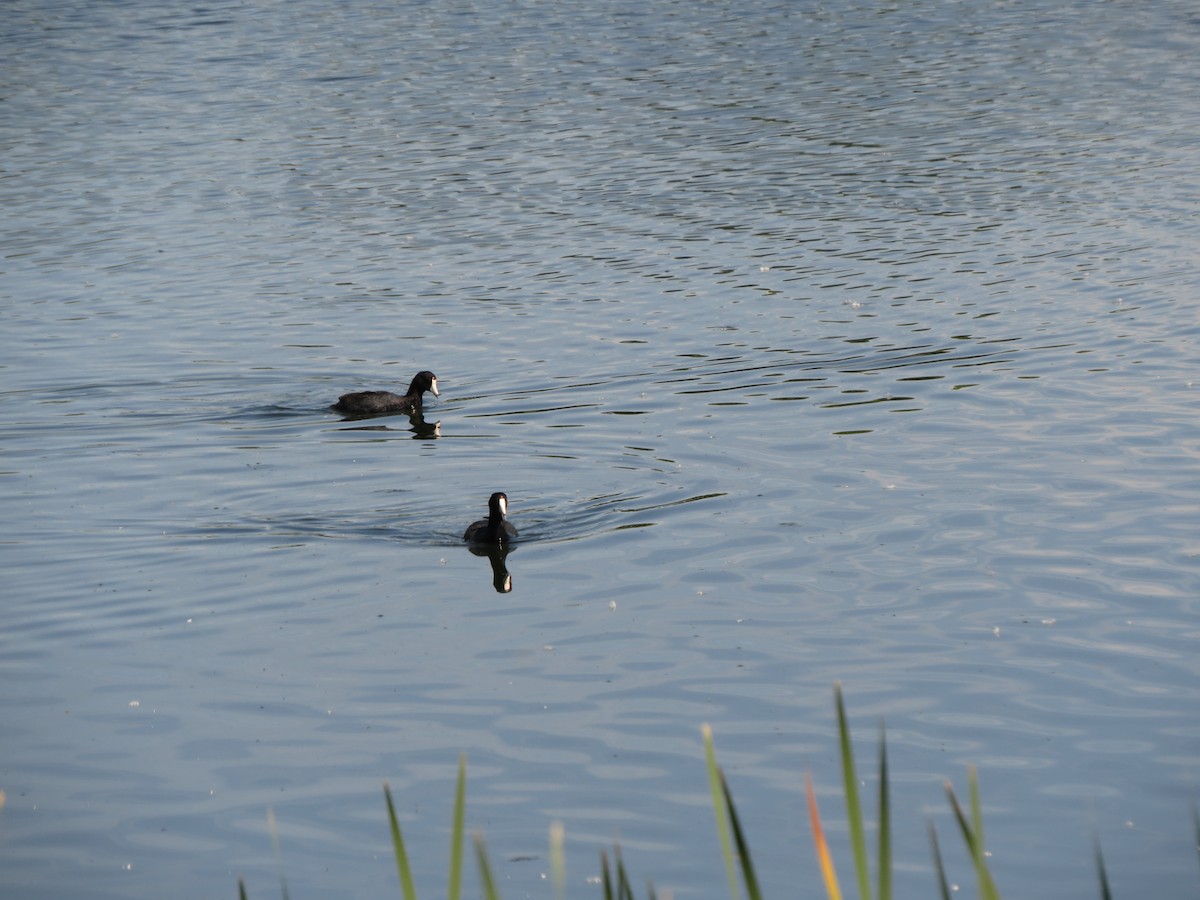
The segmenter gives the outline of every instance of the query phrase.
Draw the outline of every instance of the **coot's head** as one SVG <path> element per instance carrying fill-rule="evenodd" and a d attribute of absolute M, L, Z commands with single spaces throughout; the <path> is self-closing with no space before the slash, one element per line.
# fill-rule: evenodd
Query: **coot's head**
<path fill-rule="evenodd" d="M 438 397 L 439 393 L 438 385 L 436 376 L 430 371 L 424 370 L 417 373 L 410 384 L 408 392 L 409 396 L 418 396 L 427 391 Z"/>
<path fill-rule="evenodd" d="M 464 534 L 464 540 L 473 544 L 483 544 L 504 545 L 517 537 L 517 529 L 504 518 L 507 508 L 507 496 L 502 491 L 491 494 L 488 502 L 489 518 L 479 520 L 471 524 Z"/>

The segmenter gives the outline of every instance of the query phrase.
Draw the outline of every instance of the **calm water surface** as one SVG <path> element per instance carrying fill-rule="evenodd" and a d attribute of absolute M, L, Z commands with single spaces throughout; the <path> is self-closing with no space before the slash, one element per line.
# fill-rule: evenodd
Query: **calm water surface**
<path fill-rule="evenodd" d="M 801 803 L 803 772 L 814 772 L 837 851 L 846 859 L 830 688 L 841 680 L 868 769 L 878 720 L 888 723 L 900 897 L 933 895 L 924 822 L 937 825 L 953 879 L 973 889 L 940 785 L 980 766 L 994 873 L 1009 897 L 1094 897 L 1091 838 L 1099 835 L 1117 893 L 1193 897 L 1197 878 L 1189 807 L 1200 791 L 1200 315 L 1200 83 L 1200 21 L 1193 4 L 740 3 L 311 3 L 235 5 L 16 3 L 2 23 L 0 425 L 4 599 L 0 605 L 0 893 L 7 897 L 198 897 L 276 895 L 282 870 L 292 896 L 398 896 L 379 786 L 391 782 L 425 893 L 441 890 L 456 758 L 470 755 L 469 826 L 485 831 L 505 897 L 547 897 L 546 828 L 566 824 L 572 896 L 595 896 L 596 851 L 619 835 L 632 873 L 684 897 L 724 896 L 702 766 L 699 725 L 712 722 L 769 896 L 820 889 Z M 443 391 L 422 416 L 343 421 L 327 407 L 344 390 L 403 387 L 418 368 L 435 370 Z M 459 539 L 494 490 L 506 490 L 523 540 L 505 560 L 471 554 Z"/>

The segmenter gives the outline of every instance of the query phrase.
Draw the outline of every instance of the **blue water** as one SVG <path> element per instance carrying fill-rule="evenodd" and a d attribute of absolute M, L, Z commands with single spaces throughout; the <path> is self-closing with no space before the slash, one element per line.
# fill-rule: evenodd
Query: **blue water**
<path fill-rule="evenodd" d="M 565 824 L 571 896 L 599 896 L 597 852 L 618 837 L 632 874 L 680 897 L 723 897 L 699 728 L 711 723 L 768 895 L 821 895 L 802 796 L 811 770 L 846 887 L 851 879 L 831 691 L 843 683 L 869 796 L 879 720 L 887 723 L 899 897 L 934 894 L 926 821 L 934 822 L 953 882 L 974 889 L 941 784 L 979 766 L 992 871 L 1006 897 L 1095 897 L 1092 838 L 1099 837 L 1117 896 L 1193 897 L 1197 880 L 1192 812 L 1200 769 L 1200 315 L 1199 17 L 1189 4 L 902 4 L 641 3 L 173 5 L 14 2 L 1 23 L 0 198 L 0 568 L 7 583 L 0 606 L 0 892 L 6 897 L 234 897 L 241 876 L 251 896 L 323 896 L 398 897 L 380 785 L 390 782 L 424 895 L 443 891 L 454 771 L 461 751 L 469 757 L 468 827 L 485 833 L 504 897 L 550 897 L 547 828 Z M 344 421 L 327 406 L 346 390 L 403 387 L 423 367 L 440 379 L 421 416 Z M 524 540 L 502 561 L 470 553 L 460 538 L 499 489 Z"/>

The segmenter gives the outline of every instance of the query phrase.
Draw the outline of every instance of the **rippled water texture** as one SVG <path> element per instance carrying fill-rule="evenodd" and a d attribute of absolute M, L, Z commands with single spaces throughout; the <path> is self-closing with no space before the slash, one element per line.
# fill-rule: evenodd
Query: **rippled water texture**
<path fill-rule="evenodd" d="M 504 896 L 547 897 L 546 827 L 566 824 L 572 896 L 595 896 L 596 851 L 619 835 L 632 873 L 682 897 L 722 896 L 698 728 L 711 721 L 769 896 L 819 891 L 799 785 L 811 768 L 848 878 L 830 688 L 841 680 L 868 770 L 878 720 L 888 723 L 900 897 L 934 894 L 924 822 L 937 825 L 953 880 L 973 889 L 940 786 L 979 765 L 993 868 L 1007 897 L 1095 897 L 1092 838 L 1098 835 L 1119 894 L 1194 896 L 1196 877 L 1191 811 L 1199 769 L 1200 245 L 1200 20 L 1192 3 L 692 3 L 85 4 L 14 1 L 3 14 L 0 313 L 0 562 L 6 583 L 0 610 L 0 895 L 25 898 L 232 897 L 241 874 L 252 898 L 276 895 L 282 870 L 292 896 L 398 896 L 380 787 L 390 781 L 426 895 L 442 891 L 454 769 L 461 750 L 470 757 L 469 826 L 486 832 Z M 420 415 L 346 421 L 327 408 L 343 391 L 403 387 L 424 367 L 441 381 Z M 523 539 L 508 556 L 470 553 L 460 536 L 500 489 Z"/>

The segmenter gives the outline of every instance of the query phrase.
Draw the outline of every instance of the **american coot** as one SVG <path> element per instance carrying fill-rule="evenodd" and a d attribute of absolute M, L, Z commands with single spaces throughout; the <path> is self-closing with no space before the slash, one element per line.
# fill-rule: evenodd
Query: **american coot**
<path fill-rule="evenodd" d="M 405 395 L 401 396 L 388 391 L 367 391 L 348 393 L 341 396 L 332 408 L 345 414 L 366 416 L 399 413 L 412 413 L 422 409 L 422 394 L 429 390 L 436 398 L 439 394 L 436 375 L 429 371 L 421 371 L 414 376 Z"/>
<path fill-rule="evenodd" d="M 507 511 L 507 496 L 502 492 L 496 492 L 488 499 L 489 517 L 472 523 L 464 534 L 464 541 L 476 544 L 505 544 L 517 536 L 517 529 L 504 518 Z"/>

